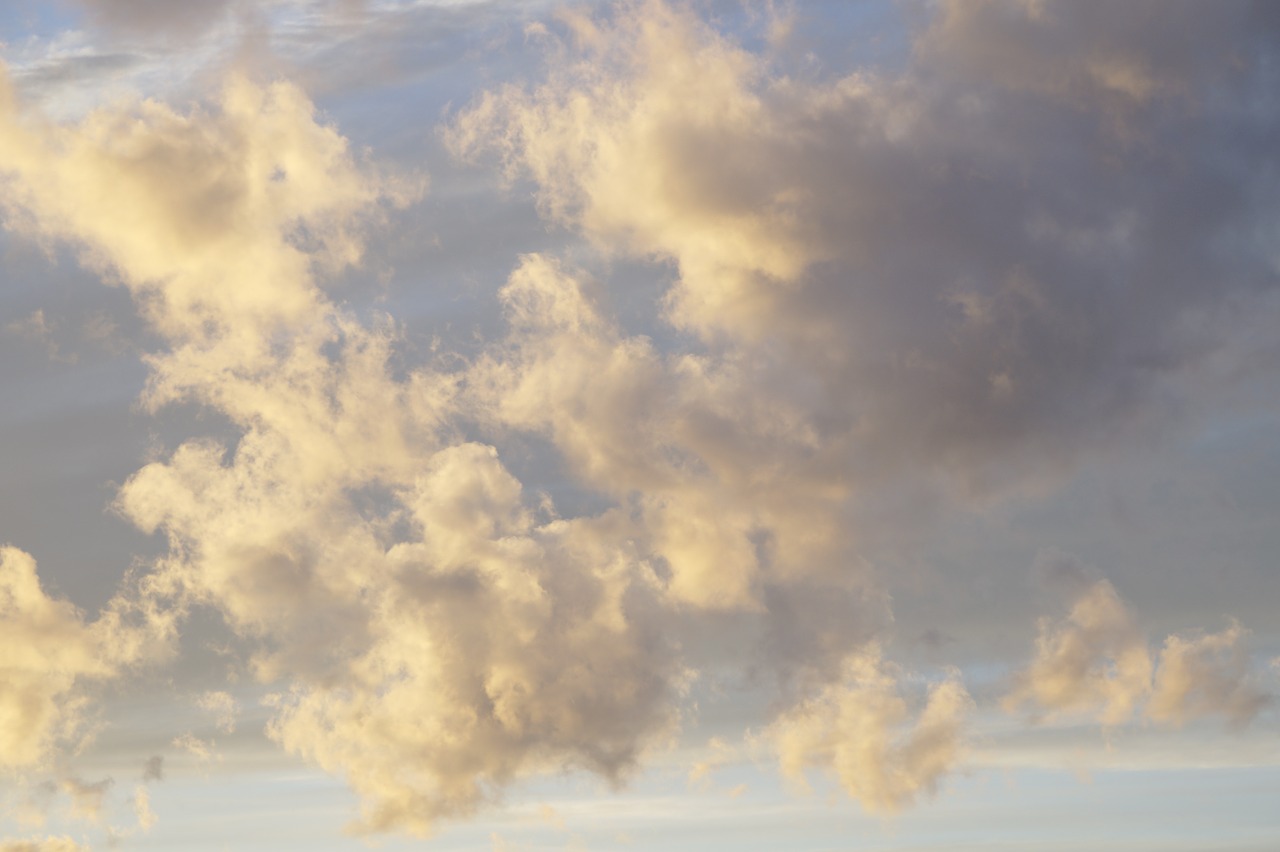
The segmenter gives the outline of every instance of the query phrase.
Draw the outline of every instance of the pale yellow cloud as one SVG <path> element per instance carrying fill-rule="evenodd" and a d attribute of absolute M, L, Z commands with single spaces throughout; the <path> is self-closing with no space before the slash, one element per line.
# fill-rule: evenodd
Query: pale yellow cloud
<path fill-rule="evenodd" d="M 545 256 L 528 256 L 514 272 L 502 294 L 511 328 L 503 346 L 477 364 L 468 375 L 472 390 L 468 401 L 481 417 L 500 425 L 548 433 L 579 478 L 620 500 L 636 494 L 638 514 L 633 534 L 670 572 L 666 589 L 673 602 L 701 609 L 759 610 L 763 583 L 817 577 L 843 582 L 836 567 L 846 540 L 838 518 L 846 491 L 839 479 L 816 463 L 817 439 L 802 410 L 779 399 L 761 401 L 756 372 L 734 359 L 662 356 L 647 338 L 626 335 L 594 305 L 590 284 Z M 773 543 L 766 561 L 762 539 Z"/>
<path fill-rule="evenodd" d="M 133 807 L 138 829 L 145 833 L 150 831 L 159 820 L 150 805 L 150 793 L 144 785 L 136 785 L 133 800 Z"/>
<path fill-rule="evenodd" d="M 76 688 L 86 681 L 108 677 L 114 670 L 94 631 L 70 602 L 49 597 L 41 587 L 33 558 L 10 546 L 0 548 L 0 673 L 0 767 L 8 769 L 38 768 L 48 757 L 56 742 L 71 738 L 81 727 L 85 696 Z"/>
<path fill-rule="evenodd" d="M 1274 698 L 1261 690 L 1251 670 L 1247 644 L 1247 631 L 1234 621 L 1228 628 L 1217 633 L 1167 637 L 1161 650 L 1151 698 L 1146 709 L 1146 715 L 1154 721 L 1180 725 L 1197 718 L 1221 716 L 1235 726 L 1247 723 Z"/>
<path fill-rule="evenodd" d="M 398 336 L 391 324 L 361 323 L 325 296 L 315 277 L 358 257 L 360 226 L 383 198 L 398 204 L 418 191 L 420 181 L 397 182 L 356 163 L 341 136 L 319 123 L 302 93 L 284 84 L 264 89 L 233 79 L 216 109 L 182 114 L 155 103 L 95 113 L 71 128 L 11 120 L 0 131 L 0 146 L 14 154 L 10 216 L 29 233 L 78 242 L 88 260 L 129 286 L 170 349 L 150 357 L 149 404 L 187 399 L 221 412 L 242 431 L 234 449 L 208 440 L 192 440 L 135 473 L 119 492 L 118 510 L 144 530 L 165 534 L 170 545 L 119 619 L 161 606 L 175 618 L 189 605 L 214 606 L 243 638 L 262 641 L 252 666 L 259 679 L 289 683 L 269 730 L 285 747 L 345 777 L 362 799 L 362 829 L 429 832 L 436 818 L 470 813 L 522 775 L 578 766 L 618 781 L 635 765 L 645 747 L 672 728 L 683 669 L 660 628 L 661 590 L 623 512 L 540 525 L 526 505 L 523 489 L 489 445 L 455 440 L 449 433 L 457 378 L 423 368 L 396 379 L 388 365 Z M 200 700 L 226 730 L 234 723 L 234 700 L 213 691 Z M 213 745 L 188 734 L 173 742 L 204 762 L 215 757 Z"/>
<path fill-rule="evenodd" d="M 1118 724 L 1129 721 L 1150 692 L 1153 662 L 1145 637 L 1135 625 L 1128 610 L 1110 583 L 1104 580 L 1091 586 L 1074 604 L 1065 619 L 1057 623 L 1046 620 L 1041 622 L 1034 661 L 1018 677 L 1014 688 L 1005 700 L 1005 707 L 1012 710 L 1028 703 L 1051 714 L 1079 712 L 1095 716 L 1105 724 Z"/>
<path fill-rule="evenodd" d="M 1112 164 L 1061 155 L 1065 176 L 1047 186 L 1037 160 L 1009 178 L 1006 147 L 1062 154 L 1038 132 L 991 130 L 989 114 L 959 108 L 930 81 L 862 73 L 823 83 L 791 80 L 679 8 L 655 1 L 621 6 L 610 21 L 570 12 L 545 85 L 495 90 L 458 115 L 445 136 L 460 153 L 497 150 L 512 179 L 533 179 L 543 214 L 589 238 L 604 254 L 670 262 L 675 274 L 663 311 L 684 337 L 663 346 L 614 320 L 602 287 L 548 254 L 523 257 L 500 294 L 507 327 L 469 363 L 405 364 L 402 334 L 391 319 L 362 319 L 324 291 L 328 276 L 360 259 L 365 227 L 423 192 L 421 178 L 388 174 L 357 156 L 296 86 L 230 79 L 216 103 L 183 111 L 153 101 L 103 107 L 73 125 L 54 125 L 22 108 L 7 88 L 0 103 L 3 202 L 9 228 L 38 240 L 70 242 L 88 265 L 129 290 L 163 345 L 148 357 L 147 406 L 190 401 L 229 424 L 234 440 L 194 439 L 157 454 L 119 489 L 117 510 L 169 546 L 94 622 L 41 592 L 29 557 L 5 556 L 10 616 L 0 622 L 18 641 L 44 630 L 67 641 L 25 643 L 0 694 L 3 727 L 0 762 L 32 766 L 79 723 L 80 686 L 165 654 L 187 609 L 211 607 L 252 651 L 252 674 L 278 686 L 268 731 L 285 749 L 345 778 L 361 800 L 358 830 L 430 833 L 438 819 L 466 815 L 499 798 L 507 785 L 535 774 L 585 768 L 617 783 L 676 728 L 691 669 L 709 658 L 811 684 L 814 696 L 785 712 L 771 730 L 787 772 L 826 768 L 870 810 L 892 811 L 933 790 L 961 761 L 969 697 L 955 677 L 933 685 L 914 716 L 894 670 L 868 642 L 887 619 L 887 604 L 860 549 L 852 508 L 903 476 L 955 476 L 965 487 L 1061 464 L 1113 421 L 1127 420 L 1153 363 L 1178 362 L 1162 323 L 1188 306 L 1093 290 L 1098 262 L 1142 291 L 1133 271 L 1183 240 L 1132 246 L 1135 233 L 1076 210 L 1078 195 L 1140 207 L 1149 221 L 1173 207 L 1162 193 L 1115 196 Z M 1010 704 L 1126 721 L 1151 694 L 1156 714 L 1243 712 L 1249 701 L 1209 685 L 1238 674 L 1235 638 L 1206 637 L 1170 644 L 1152 687 L 1153 657 L 1111 585 L 1100 582 L 1058 623 L 1048 623 Z M 548 441 L 571 483 L 599 507 L 569 519 L 518 479 L 501 449 L 512 435 Z M 1144 63 L 1098 65 L 1096 85 L 1131 102 L 1154 98 Z M 237 710 L 229 693 L 210 691 L 202 704 L 229 731 Z M 212 760 L 213 745 L 186 734 L 173 745 Z M 697 637 L 728 623 L 739 631 L 704 650 Z M 1181 278 L 1159 293 L 1198 292 Z M 1140 303 L 1143 323 L 1127 323 L 1123 311 Z"/>
<path fill-rule="evenodd" d="M 674 259 L 681 268 L 681 283 L 671 302 L 677 320 L 702 330 L 727 327 L 763 333 L 761 323 L 779 288 L 823 255 L 799 210 L 806 199 L 783 157 L 791 140 L 786 114 L 757 89 L 765 68 L 757 57 L 716 35 L 686 12 L 656 1 L 618 8 L 617 19 L 604 25 L 579 14 L 567 19 L 582 49 L 582 61 L 556 66 L 545 84 L 529 92 L 513 86 L 486 93 L 456 118 L 445 138 L 466 157 L 491 147 L 501 152 L 509 177 L 530 176 L 537 182 L 541 207 L 548 217 L 575 225 L 603 246 Z"/>
<path fill-rule="evenodd" d="M 914 802 L 918 797 L 935 793 L 944 778 L 962 763 L 966 742 L 966 723 L 974 703 L 956 675 L 930 686 L 923 706 L 913 720 L 908 701 L 901 696 L 897 669 L 882 661 L 878 648 L 873 647 L 846 657 L 841 680 L 824 686 L 816 695 L 783 713 L 769 728 L 784 774 L 803 782 L 805 769 L 817 768 L 834 773 L 847 793 L 871 813 L 893 813 Z"/>
<path fill-rule="evenodd" d="M 1259 688 L 1251 671 L 1245 640 L 1247 632 L 1237 623 L 1218 633 L 1167 637 L 1158 654 L 1152 652 L 1146 635 L 1136 626 L 1134 618 L 1109 581 L 1099 579 L 1078 596 L 1066 617 L 1057 622 L 1042 619 L 1034 660 L 1015 677 L 1015 685 L 1003 702 L 1010 712 L 1026 706 L 1051 718 L 1076 714 L 1093 717 L 1105 725 L 1124 724 L 1139 715 L 1156 723 L 1180 725 L 1195 719 L 1220 716 L 1233 725 L 1247 724 L 1272 698 Z"/>
<path fill-rule="evenodd" d="M 240 713 L 240 705 L 227 691 L 209 690 L 197 696 L 195 703 L 201 709 L 212 715 L 219 730 L 227 734 L 234 733 L 238 717 Z"/>

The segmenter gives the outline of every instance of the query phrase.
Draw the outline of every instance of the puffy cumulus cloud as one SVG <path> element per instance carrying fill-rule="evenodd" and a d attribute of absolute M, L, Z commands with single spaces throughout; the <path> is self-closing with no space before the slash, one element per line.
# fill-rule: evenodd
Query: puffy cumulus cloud
<path fill-rule="evenodd" d="M 270 358 L 273 332 L 285 326 L 302 327 L 319 322 L 310 271 L 314 263 L 342 264 L 359 256 L 358 240 L 348 226 L 356 215 L 387 193 L 416 194 L 419 184 L 364 179 L 342 136 L 315 120 L 313 106 L 297 88 L 281 83 L 263 88 L 237 77 L 226 85 L 217 112 L 182 115 L 160 103 L 145 101 L 130 108 L 100 109 L 75 126 L 55 126 L 20 108 L 6 80 L 0 105 L 8 227 L 31 234 L 66 237 L 82 245 L 85 261 L 123 282 L 137 297 L 152 323 L 176 348 L 166 363 L 175 369 L 191 359 L 203 365 L 214 359 L 229 370 L 251 370 Z M 176 395 L 184 380 L 166 375 L 156 381 Z"/>
<path fill-rule="evenodd" d="M 90 848 L 80 844 L 68 836 L 48 836 L 43 838 L 29 839 L 10 839 L 0 840 L 0 852 L 82 852 Z"/>
<path fill-rule="evenodd" d="M 466 814 L 499 794 L 504 784 L 529 773 L 573 767 L 590 769 L 618 782 L 635 764 L 644 746 L 669 729 L 682 676 L 671 645 L 660 631 L 652 569 L 619 542 L 618 517 L 535 523 L 521 504 L 520 485 L 502 467 L 491 448 L 467 444 L 440 451 L 405 497 L 422 539 L 392 546 L 383 565 L 391 581 L 375 592 L 367 648 L 349 663 L 350 675 L 331 686 L 319 685 L 284 696 L 272 732 L 285 746 L 345 775 L 364 800 L 362 829 L 381 830 L 398 827 L 425 833 L 438 816 Z"/>
<path fill-rule="evenodd" d="M 1222 716 L 1235 725 L 1247 724 L 1272 698 L 1258 687 L 1252 675 L 1246 641 L 1247 632 L 1235 622 L 1219 633 L 1167 637 L 1162 648 L 1152 695 L 1145 713 L 1153 720 L 1180 725 L 1192 719 L 1209 716 Z"/>
<path fill-rule="evenodd" d="M 380 199 L 402 200 L 418 190 L 358 166 L 335 131 L 318 124 L 302 93 L 285 85 L 262 90 L 242 80 L 231 83 L 218 111 L 181 115 L 158 103 L 94 114 L 75 127 L 52 127 L 11 115 L 0 131 L 0 145 L 12 152 L 10 213 L 19 228 L 80 243 L 87 258 L 129 286 L 171 348 L 151 357 L 150 403 L 189 399 L 224 414 L 241 432 L 234 446 L 194 439 L 137 472 L 120 490 L 118 508 L 141 528 L 166 535 L 170 548 L 147 577 L 159 606 L 209 605 L 258 649 L 253 668 L 263 681 L 286 680 L 269 732 L 286 747 L 346 776 L 363 801 L 363 829 L 429 831 L 436 817 L 468 813 L 521 775 L 573 766 L 620 780 L 647 746 L 670 729 L 686 674 L 663 625 L 661 582 L 647 552 L 632 544 L 633 521 L 621 509 L 586 518 L 540 522 L 492 447 L 459 439 L 449 422 L 458 378 L 424 368 L 396 377 L 389 364 L 398 335 L 390 323 L 361 323 L 318 289 L 315 274 L 357 257 L 359 223 Z M 202 757 L 212 749 L 188 734 L 175 743 Z M 220 712 L 229 702 L 217 693 L 203 703 Z"/>
<path fill-rule="evenodd" d="M 823 450 L 802 409 L 778 399 L 762 400 L 754 394 L 756 370 L 736 358 L 662 354 L 647 337 L 624 334 L 598 307 L 591 283 L 546 256 L 525 257 L 501 293 L 510 325 L 510 334 L 467 374 L 473 390 L 468 399 L 478 418 L 504 429 L 532 430 L 547 435 L 565 457 L 577 479 L 599 493 L 634 505 L 635 537 L 660 560 L 668 575 L 667 594 L 679 604 L 710 610 L 761 610 L 770 582 L 795 582 L 815 575 L 837 583 L 832 568 L 848 555 L 839 517 L 848 486 L 822 469 Z"/>
<path fill-rule="evenodd" d="M 84 733 L 84 714 L 91 686 L 119 675 L 125 668 L 144 659 L 142 647 L 167 636 L 166 620 L 145 621 L 132 617 L 134 608 L 122 598 L 112 602 L 96 621 L 88 622 L 72 603 L 49 596 L 41 586 L 33 557 L 15 548 L 0 546 L 0 687 L 0 769 L 28 772 L 44 769 L 56 746 Z"/>
<path fill-rule="evenodd" d="M 850 655 L 845 661 L 842 679 L 827 685 L 815 696 L 784 712 L 767 732 L 776 746 L 783 772 L 800 780 L 809 766 L 833 771 L 847 792 L 869 812 L 892 813 L 911 803 L 922 794 L 933 794 L 942 780 L 962 759 L 965 742 L 965 723 L 974 703 L 956 675 L 931 686 L 923 707 L 912 721 L 909 706 L 898 690 L 899 673 L 881 660 L 879 649 L 874 646 Z"/>
<path fill-rule="evenodd" d="M 130 290 L 165 348 L 149 356 L 148 406 L 187 400 L 226 418 L 235 440 L 193 439 L 158 455 L 119 489 L 118 511 L 169 549 L 92 627 L 66 616 L 67 630 L 115 630 L 131 661 L 191 606 L 211 607 L 253 650 L 253 674 L 278 686 L 269 733 L 285 748 L 345 777 L 362 801 L 358 830 L 430 832 L 436 819 L 469 814 L 529 775 L 581 767 L 617 782 L 675 727 L 693 667 L 728 664 L 755 675 L 762 657 L 807 695 L 772 727 L 787 772 L 826 766 L 870 809 L 891 810 L 934 788 L 960 757 L 968 695 L 954 677 L 933 686 L 914 721 L 893 669 L 864 647 L 887 619 L 887 604 L 859 550 L 851 507 L 896 475 L 947 476 L 969 485 L 1053 467 L 1145 410 L 1157 384 L 1216 343 L 1218 294 L 1248 298 L 1271 281 L 1266 250 L 1241 223 L 1271 209 L 1267 181 L 1240 167 L 1266 156 L 1242 142 L 1267 122 L 1245 106 L 1260 73 L 1248 55 L 1195 122 L 1155 101 L 1120 138 L 1109 106 L 997 88 L 974 97 L 975 71 L 942 80 L 913 65 L 896 77 L 868 72 L 828 83 L 797 81 L 660 1 L 621 6 L 611 21 L 565 16 L 576 45 L 556 52 L 542 87 L 491 92 L 458 117 L 447 134 L 459 152 L 497 148 L 512 174 L 533 177 L 545 215 L 580 230 L 607 252 L 669 261 L 678 272 L 664 311 L 684 333 L 663 348 L 614 321 L 599 286 L 547 255 L 524 257 L 501 293 L 508 328 L 470 363 L 408 363 L 394 322 L 359 318 L 323 290 L 324 277 L 360 259 L 365 226 L 422 192 L 422 179 L 383 173 L 357 156 L 296 86 L 231 80 L 215 105 L 180 111 L 154 101 L 99 110 L 72 125 L 53 125 L 22 109 L 7 88 L 0 103 L 3 203 L 11 229 L 76 245 L 87 263 Z M 1047 625 L 1019 699 L 1121 719 L 1150 691 L 1151 658 L 1110 585 L 1097 585 L 1059 626 Z M 565 518 L 515 476 L 499 451 L 511 440 L 548 440 L 574 488 L 595 498 L 600 509 Z M 1141 121 L 1159 121 L 1176 151 L 1130 144 Z M 1180 653 L 1186 671 L 1224 670 L 1208 648 Z M 212 746 L 187 735 L 174 744 L 212 756 Z M 1197 97 L 1194 73 L 1178 97 Z"/>
<path fill-rule="evenodd" d="M 1094 713 L 1106 724 L 1118 724 L 1129 720 L 1150 691 L 1153 665 L 1146 638 L 1134 623 L 1131 614 L 1109 581 L 1102 580 L 1089 587 L 1075 602 L 1067 616 L 1058 623 L 1042 619 L 1033 663 L 1017 677 L 1017 684 L 1005 700 L 1008 710 L 1029 703 L 1052 714 L 1077 712 Z"/>
<path fill-rule="evenodd" d="M 1050 716 L 1066 714 L 1091 714 L 1104 724 L 1115 725 L 1129 721 L 1137 714 L 1157 723 L 1181 725 L 1193 719 L 1221 716 L 1234 726 L 1246 725 L 1272 698 L 1258 687 L 1251 671 L 1245 639 L 1248 632 L 1235 623 L 1221 633 L 1167 637 L 1158 655 L 1152 653 L 1148 640 L 1110 582 L 1101 579 L 1082 591 L 1065 617 L 1057 622 L 1042 619 L 1033 662 L 1016 676 L 1014 687 L 1005 699 L 1005 708 L 1012 711 L 1027 705 Z"/>
<path fill-rule="evenodd" d="M 1266 107 L 1272 30 L 1254 25 L 1249 6 L 1229 3 L 1207 30 L 1185 24 L 1200 8 L 1179 4 L 1170 22 L 1162 4 L 943 4 L 922 17 L 911 62 L 898 71 L 866 69 L 836 80 L 795 77 L 711 30 L 685 9 L 656 1 L 621 5 L 602 20 L 570 15 L 541 84 L 496 88 L 454 117 L 445 138 L 465 157 L 496 150 L 510 178 L 532 180 L 545 215 L 582 232 L 608 253 L 670 261 L 679 272 L 666 300 L 668 319 L 710 345 L 757 352 L 755 388 L 804 407 L 826 467 L 872 485 L 915 474 L 986 492 L 1008 483 L 1037 482 L 1128 429 L 1162 428 L 1187 370 L 1221 345 L 1231 325 L 1230 305 L 1274 288 L 1275 265 L 1255 223 L 1275 218 L 1271 148 L 1260 141 L 1275 129 L 1275 111 Z M 1017 57 L 1007 57 L 1007 79 L 965 58 L 992 55 L 988 42 L 1017 45 L 1028 63 L 1043 56 L 1027 27 L 1055 45 L 1038 69 L 1053 79 L 1092 75 L 1102 82 L 1069 99 L 1018 71 Z M 1118 90 L 1144 100 L 1118 134 L 1112 96 Z M 759 363 L 767 357 L 787 366 L 772 374 L 804 379 L 781 387 Z M 1053 70 L 1060 64 L 1102 62 L 1091 71 Z M 1013 24 L 987 28 L 987 16 Z"/>

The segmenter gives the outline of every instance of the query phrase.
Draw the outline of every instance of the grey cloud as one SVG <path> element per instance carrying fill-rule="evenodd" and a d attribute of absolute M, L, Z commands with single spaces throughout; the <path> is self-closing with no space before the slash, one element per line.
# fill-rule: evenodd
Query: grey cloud
<path fill-rule="evenodd" d="M 146 759 L 144 764 L 142 777 L 144 781 L 159 781 L 164 779 L 163 755 L 154 755 Z"/>
<path fill-rule="evenodd" d="M 166 0 L 77 0 L 94 20 L 109 27 L 135 32 L 163 32 L 185 35 L 196 33 L 217 20 L 230 9 L 245 4 L 238 0 L 185 0 L 177 3 Z"/>
<path fill-rule="evenodd" d="M 1230 303 L 1272 290 L 1276 274 L 1256 223 L 1274 219 L 1272 172 L 1276 116 L 1266 100 L 1271 42 L 1252 33 L 1241 6 L 1212 25 L 1219 38 L 1176 48 L 1202 50 L 1206 61 L 1182 63 L 1178 98 L 1153 96 L 1118 129 L 1106 98 L 1086 92 L 1082 102 L 990 85 L 982 72 L 945 59 L 932 28 L 919 33 L 921 60 L 901 74 L 861 72 L 830 83 L 810 84 L 773 77 L 769 65 L 672 13 L 657 12 L 648 31 L 630 24 L 626 12 L 582 39 L 593 64 L 554 67 L 539 88 L 492 91 L 456 120 L 452 136 L 459 151 L 497 148 L 513 177 L 533 177 L 546 214 L 581 229 L 612 253 L 673 259 L 682 271 L 669 299 L 671 320 L 713 342 L 725 334 L 778 355 L 781 375 L 808 377 L 788 387 L 762 372 L 756 386 L 793 398 L 803 392 L 827 462 L 865 481 L 911 473 L 943 473 L 967 491 L 988 492 L 1030 477 L 1059 473 L 1074 460 L 1114 439 L 1160 429 L 1175 415 L 1180 374 L 1218 348 L 1231 327 Z M 1153 8 L 1098 6 L 1080 24 L 1068 7 L 1048 6 L 1042 25 L 1082 56 L 1091 37 Z M 1233 48 L 1233 73 L 1224 78 L 1210 71 L 1227 44 Z M 693 55 L 723 72 L 699 76 Z M 1146 33 L 1157 45 L 1177 27 Z"/>
<path fill-rule="evenodd" d="M 142 58 L 134 54 L 118 52 L 67 56 L 48 60 L 27 67 L 15 76 L 26 92 L 37 96 L 45 91 L 127 71 L 140 63 Z"/>

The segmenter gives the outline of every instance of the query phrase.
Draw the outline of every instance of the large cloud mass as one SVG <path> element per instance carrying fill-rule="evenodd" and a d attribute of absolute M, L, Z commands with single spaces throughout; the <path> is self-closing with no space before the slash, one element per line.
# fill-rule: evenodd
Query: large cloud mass
<path fill-rule="evenodd" d="M 802 407 L 824 469 L 862 478 L 923 470 L 984 491 L 1014 478 L 1061 469 L 1105 429 L 1157 428 L 1165 416 L 1160 397 L 1179 375 L 1223 342 L 1231 302 L 1267 291 L 1275 284 L 1275 259 L 1257 223 L 1274 220 L 1273 111 L 1256 105 L 1272 81 L 1269 31 L 1244 4 L 1226 4 L 1210 29 L 1188 42 L 1194 5 L 989 3 L 944 4 L 916 37 L 913 63 L 901 74 L 861 71 L 831 82 L 792 77 L 663 3 L 625 5 L 609 23 L 569 16 L 573 62 L 556 57 L 543 84 L 490 91 L 457 117 L 449 138 L 459 152 L 497 151 L 510 177 L 532 179 L 546 215 L 581 230 L 609 252 L 673 261 L 680 276 L 666 298 L 669 320 L 707 341 L 755 353 L 753 389 Z"/>
<path fill-rule="evenodd" d="M 657 2 L 623 4 L 599 19 L 566 12 L 542 84 L 496 88 L 453 117 L 443 134 L 459 154 L 496 152 L 510 180 L 532 180 L 543 216 L 588 238 L 602 256 L 665 263 L 675 276 L 644 334 L 610 312 L 609 286 L 548 252 L 523 256 L 498 295 L 506 326 L 473 357 L 411 362 L 396 322 L 348 309 L 324 289 L 328 278 L 361 259 L 365 229 L 422 195 L 422 178 L 382 171 L 356 155 L 296 86 L 231 78 L 216 104 L 183 112 L 153 101 L 97 110 L 73 125 L 53 125 L 23 109 L 6 86 L 0 104 L 3 204 L 11 230 L 74 244 L 85 264 L 128 289 L 162 345 L 148 357 L 147 407 L 189 402 L 219 416 L 233 436 L 193 438 L 157 455 L 120 488 L 116 508 L 143 531 L 163 535 L 168 551 L 94 622 L 41 591 L 29 556 L 7 549 L 0 564 L 0 629 L 9 677 L 0 691 L 0 764 L 35 764 L 74 725 L 78 682 L 110 678 L 172 643 L 173 623 L 193 607 L 211 607 L 251 651 L 254 676 L 276 687 L 269 733 L 287 749 L 345 777 L 362 800 L 361 829 L 428 832 L 437 818 L 468 814 L 526 775 L 583 767 L 617 783 L 679 725 L 684 692 L 702 669 L 734 670 L 780 692 L 770 734 L 787 772 L 826 767 L 871 810 L 891 811 L 936 788 L 961 758 L 971 698 L 955 676 L 934 685 L 913 709 L 878 648 L 891 618 L 883 585 L 861 547 L 860 509 L 907 481 L 958 507 L 1047 486 L 1088 452 L 1110 452 L 1144 430 L 1172 429 L 1192 373 L 1224 348 L 1235 306 L 1262 307 L 1278 272 L 1267 226 L 1277 221 L 1267 22 L 1230 3 L 1195 44 L 1180 41 L 1185 4 L 942 3 L 916 33 L 907 67 L 828 79 L 791 75 L 701 24 L 692 13 Z M 1124 722 L 1138 711 L 1171 723 L 1215 713 L 1246 721 L 1265 701 L 1248 679 L 1239 630 L 1169 640 L 1156 659 L 1112 585 L 1100 581 L 1042 634 L 1009 703 Z M 588 508 L 562 518 L 556 495 L 516 476 L 510 445 L 548 447 L 544 462 Z"/>

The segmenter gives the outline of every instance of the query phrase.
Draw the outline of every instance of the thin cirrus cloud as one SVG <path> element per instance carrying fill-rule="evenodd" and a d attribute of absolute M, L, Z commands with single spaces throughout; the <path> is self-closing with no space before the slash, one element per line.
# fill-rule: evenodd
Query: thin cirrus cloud
<path fill-rule="evenodd" d="M 0 99 L 5 227 L 22 238 L 70 246 L 84 266 L 126 289 L 159 345 L 147 354 L 146 412 L 187 404 L 222 418 L 232 437 L 191 436 L 155 454 L 117 489 L 115 511 L 165 546 L 94 619 L 42 589 L 32 556 L 8 547 L 0 559 L 0 628 L 10 677 L 0 691 L 0 765 L 38 776 L 75 749 L 103 687 L 173 661 L 192 612 L 216 612 L 247 656 L 247 673 L 268 693 L 266 734 L 282 749 L 344 779 L 360 801 L 355 831 L 424 834 L 497 803 L 514 783 L 578 768 L 621 785 L 690 723 L 698 678 L 729 670 L 768 698 L 754 719 L 786 776 L 823 769 L 870 812 L 896 812 L 936 792 L 964 761 L 978 704 L 956 670 L 925 683 L 886 659 L 894 618 L 888 580 L 863 550 L 865 509 L 906 482 L 955 515 L 1052 491 L 1084 463 L 1187 428 L 1201 368 L 1226 355 L 1241 312 L 1267 312 L 1277 268 L 1262 223 L 1275 222 L 1274 110 L 1266 108 L 1275 22 L 1253 5 L 1229 3 L 1193 41 L 1184 36 L 1205 15 L 1192 4 L 943 3 L 921 15 L 902 66 L 831 77 L 789 69 L 717 31 L 687 7 L 653 1 L 563 13 L 524 32 L 546 55 L 536 81 L 494 85 L 447 115 L 439 136 L 454 155 L 531 188 L 544 221 L 588 243 L 598 263 L 550 249 L 520 256 L 496 295 L 497 331 L 467 353 L 413 352 L 397 319 L 347 306 L 327 285 L 365 260 L 369 238 L 425 197 L 427 178 L 358 153 L 296 85 L 229 75 L 216 99 L 184 110 L 151 100 L 102 107 L 61 125 L 26 107 L 7 82 Z M 1112 727 L 1138 718 L 1177 725 L 1207 716 L 1248 723 L 1269 701 L 1249 661 L 1244 627 L 1171 636 L 1155 651 L 1113 585 L 1101 579 L 1082 588 L 1063 619 L 1041 623 L 1031 662 L 1014 677 L 1004 708 L 1048 720 L 1077 713 Z M 612 307 L 610 263 L 648 263 L 669 280 L 645 330 L 628 326 Z M 154 3 L 87 3 L 109 22 L 199 28 Z M 591 509 L 563 512 L 564 483 L 542 482 L 518 463 L 520 442 L 535 442 Z M 226 684 L 206 683 L 195 702 L 227 734 L 248 722 Z M 92 812 L 111 791 L 64 773 L 66 791 Z M 138 831 L 164 822 L 144 786 L 132 798 Z M 212 758 L 212 746 L 190 731 L 171 741 Z M 62 848 L 56 836 L 3 848 Z M 206 3 L 199 10 L 211 22 L 234 4 Z"/>

